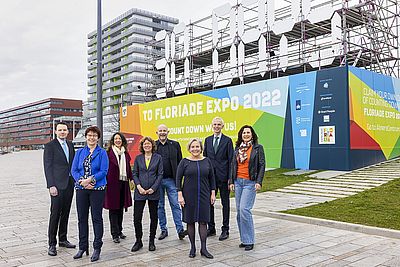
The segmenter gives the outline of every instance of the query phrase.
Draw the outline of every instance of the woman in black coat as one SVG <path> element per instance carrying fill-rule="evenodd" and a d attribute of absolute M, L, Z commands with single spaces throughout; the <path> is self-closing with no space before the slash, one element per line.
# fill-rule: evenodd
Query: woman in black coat
<path fill-rule="evenodd" d="M 191 246 L 189 257 L 192 258 L 196 256 L 195 237 L 195 222 L 198 222 L 199 226 L 199 231 L 201 242 L 201 255 L 207 258 L 213 258 L 213 256 L 208 252 L 206 247 L 207 231 L 207 224 L 210 219 L 210 207 L 215 201 L 215 178 L 211 160 L 202 156 L 203 148 L 202 142 L 198 139 L 192 139 L 188 145 L 188 150 L 191 155 L 187 158 L 182 159 L 177 169 L 176 183 L 178 191 L 178 200 L 183 209 L 183 221 L 187 223 L 187 228 Z M 182 183 L 183 176 L 184 177 L 183 186 Z"/>
<path fill-rule="evenodd" d="M 147 200 L 149 209 L 150 217 L 149 251 L 154 251 L 156 248 L 154 243 L 158 221 L 158 204 L 160 196 L 159 188 L 163 175 L 163 164 L 161 156 L 155 152 L 155 142 L 149 137 L 144 137 L 140 140 L 139 147 L 140 154 L 135 158 L 133 170 L 133 179 L 135 184 L 134 199 L 134 222 L 136 241 L 131 250 L 133 252 L 137 251 L 143 247 L 142 238 L 143 234 L 142 227 L 143 210 Z"/>
<path fill-rule="evenodd" d="M 239 247 L 249 251 L 253 249 L 255 241 L 255 235 L 253 219 L 251 211 L 254 205 L 257 191 L 261 190 L 265 169 L 265 158 L 263 146 L 258 143 L 258 138 L 252 126 L 244 125 L 239 131 L 234 154 L 234 158 L 232 160 L 231 176 L 229 182 L 231 191 L 235 191 L 235 197 L 237 216 L 237 221 L 241 242 Z"/>

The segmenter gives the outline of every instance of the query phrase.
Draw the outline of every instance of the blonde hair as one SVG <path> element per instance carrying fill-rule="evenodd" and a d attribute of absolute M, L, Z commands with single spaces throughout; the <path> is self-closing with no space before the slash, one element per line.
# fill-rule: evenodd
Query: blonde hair
<path fill-rule="evenodd" d="M 201 151 L 202 153 L 204 149 L 203 146 L 201 139 L 197 138 L 192 138 L 187 145 L 187 151 L 190 152 L 190 147 L 192 143 L 196 141 L 200 144 Z"/>

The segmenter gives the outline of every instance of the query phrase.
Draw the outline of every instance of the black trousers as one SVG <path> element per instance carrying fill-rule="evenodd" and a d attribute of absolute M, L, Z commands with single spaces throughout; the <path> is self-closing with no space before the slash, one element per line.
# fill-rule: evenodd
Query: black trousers
<path fill-rule="evenodd" d="M 110 228 L 112 237 L 114 238 L 119 237 L 119 236 L 122 232 L 122 227 L 124 208 L 124 203 L 125 199 L 124 190 L 124 183 L 126 182 L 121 181 L 119 182 L 120 186 L 120 198 L 119 203 L 120 203 L 119 207 L 121 208 L 117 209 L 110 209 L 109 212 Z"/>
<path fill-rule="evenodd" d="M 143 236 L 142 224 L 143 212 L 146 202 L 146 200 L 136 200 L 134 202 L 134 211 L 133 215 L 134 219 L 135 234 L 137 240 L 141 240 Z M 149 234 L 150 239 L 154 239 L 156 235 L 156 233 L 158 222 L 158 204 L 159 200 L 147 200 L 148 201 L 148 205 L 150 217 L 150 236 Z"/>
<path fill-rule="evenodd" d="M 100 249 L 103 243 L 102 240 L 104 230 L 102 213 L 103 211 L 103 205 L 105 194 L 105 190 L 76 190 L 76 202 L 78 217 L 79 243 L 79 249 L 84 250 L 88 249 L 89 245 L 89 225 L 88 227 L 89 207 L 91 214 L 94 233 L 93 249 Z"/>
<path fill-rule="evenodd" d="M 51 196 L 50 216 L 49 220 L 48 233 L 48 238 L 49 246 L 54 246 L 58 243 L 56 237 L 58 232 L 59 241 L 67 241 L 67 231 L 69 216 L 74 190 L 74 184 L 70 176 L 68 187 L 64 190 L 58 190 L 58 196 Z"/>
<path fill-rule="evenodd" d="M 225 182 L 217 181 L 216 186 L 216 190 L 215 194 L 217 195 L 218 191 L 220 192 L 220 196 L 222 205 L 223 219 L 223 223 L 221 229 L 223 231 L 229 231 L 229 227 L 230 205 L 230 200 L 229 196 L 230 192 L 228 186 L 228 182 Z M 215 229 L 214 205 L 211 205 L 210 212 L 210 221 L 208 224 L 208 229 Z"/>

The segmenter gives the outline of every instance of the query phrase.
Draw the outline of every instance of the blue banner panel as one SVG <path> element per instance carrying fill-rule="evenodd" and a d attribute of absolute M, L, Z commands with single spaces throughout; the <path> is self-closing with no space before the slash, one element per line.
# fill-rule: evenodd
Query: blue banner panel
<path fill-rule="evenodd" d="M 316 72 L 316 84 L 314 108 L 313 114 L 310 162 L 310 169 L 350 170 L 349 157 L 349 115 L 348 92 L 348 74 L 347 67 L 338 67 Z"/>
<path fill-rule="evenodd" d="M 281 167 L 283 168 L 294 169 L 295 167 L 294 151 L 293 146 L 292 124 L 292 122 L 290 106 L 291 101 L 290 100 L 290 94 L 289 94 L 287 102 L 287 106 L 285 120 L 284 133 L 282 149 Z"/>
<path fill-rule="evenodd" d="M 295 162 L 295 167 L 301 169 L 309 169 L 310 150 L 314 103 L 315 89 L 315 85 L 317 72 L 310 72 L 308 73 L 298 74 L 289 77 L 289 87 L 292 130 L 293 145 Z"/>

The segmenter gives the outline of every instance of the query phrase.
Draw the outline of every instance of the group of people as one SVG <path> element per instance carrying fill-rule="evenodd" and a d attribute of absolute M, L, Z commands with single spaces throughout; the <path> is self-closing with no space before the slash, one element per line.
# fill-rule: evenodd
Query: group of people
<path fill-rule="evenodd" d="M 85 136 L 87 145 L 75 152 L 73 144 L 66 140 L 68 129 L 66 123 L 59 123 L 55 130 L 57 138 L 45 145 L 44 154 L 44 166 L 47 185 L 51 198 L 50 217 L 48 231 L 49 244 L 48 255 L 56 256 L 57 232 L 59 247 L 76 248 L 67 240 L 67 225 L 74 189 L 76 193 L 76 204 L 78 216 L 79 249 L 73 259 L 80 259 L 84 254 L 89 255 L 89 226 L 88 221 L 90 209 L 94 235 L 92 261 L 97 261 L 100 256 L 104 229 L 102 213 L 104 208 L 109 210 L 109 216 L 111 235 L 114 243 L 120 243 L 120 239 L 126 238 L 122 231 L 123 214 L 133 203 L 133 221 L 136 240 L 130 251 L 135 252 L 143 247 L 142 239 L 143 235 L 142 222 L 144 208 L 147 202 L 150 218 L 149 251 L 156 251 L 155 240 L 158 223 L 161 230 L 158 240 L 162 240 L 168 236 L 168 232 L 165 208 L 165 194 L 168 198 L 178 238 L 182 240 L 188 234 L 191 245 L 189 257 L 193 259 L 196 255 L 195 232 L 197 222 L 201 245 L 200 254 L 207 258 L 214 258 L 206 246 L 207 237 L 216 235 L 214 215 L 214 206 L 216 195 L 220 193 L 223 219 L 219 241 L 226 240 L 229 236 L 230 192 L 235 191 L 237 221 L 241 242 L 239 246 L 247 251 L 253 249 L 255 241 L 253 220 L 251 210 L 255 201 L 256 191 L 261 189 L 265 168 L 265 160 L 264 151 L 252 126 L 245 125 L 239 130 L 235 148 L 231 138 L 223 134 L 224 120 L 218 116 L 212 120 L 213 134 L 205 139 L 204 144 L 197 138 L 191 139 L 186 147 L 190 156 L 183 158 L 179 142 L 168 139 L 168 129 L 166 125 L 159 125 L 156 132 L 159 140 L 155 141 L 150 137 L 143 137 L 139 143 L 140 154 L 135 158 L 132 170 L 130 165 L 131 159 L 127 150 L 127 141 L 122 133 L 116 133 L 111 137 L 106 151 L 97 144 L 102 132 L 95 126 L 86 129 Z M 130 193 L 134 187 L 133 201 Z M 188 226 L 186 231 L 183 222 Z"/>

